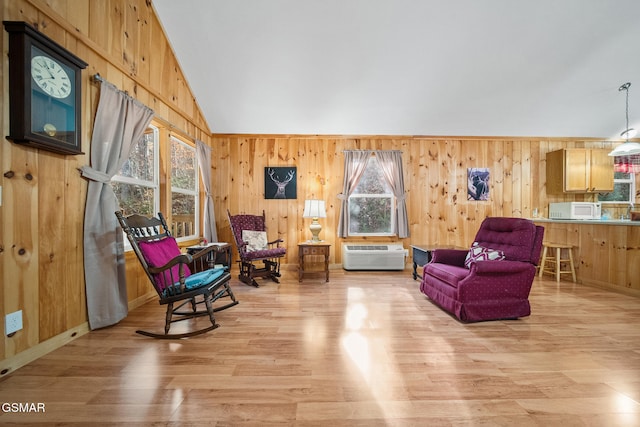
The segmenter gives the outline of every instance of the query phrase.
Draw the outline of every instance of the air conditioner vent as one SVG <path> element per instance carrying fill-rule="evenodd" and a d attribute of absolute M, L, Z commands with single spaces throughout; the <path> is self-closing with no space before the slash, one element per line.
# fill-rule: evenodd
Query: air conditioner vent
<path fill-rule="evenodd" d="M 365 245 L 351 244 L 343 244 L 343 268 L 346 270 L 403 270 L 405 265 L 405 258 L 409 252 L 403 248 L 402 244 L 369 244 Z"/>
<path fill-rule="evenodd" d="M 347 245 L 348 250 L 361 251 L 368 250 L 385 251 L 389 250 L 389 246 L 387 245 L 374 245 L 376 246 L 370 245 Z"/>

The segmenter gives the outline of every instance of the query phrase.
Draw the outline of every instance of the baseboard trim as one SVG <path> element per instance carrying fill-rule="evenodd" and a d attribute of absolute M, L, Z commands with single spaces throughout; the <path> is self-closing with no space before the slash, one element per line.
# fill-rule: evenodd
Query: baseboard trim
<path fill-rule="evenodd" d="M 158 295 L 155 291 L 151 291 L 146 294 L 139 297 L 133 300 L 128 302 L 128 310 L 130 311 L 145 304 L 153 299 L 158 297 Z"/>
<path fill-rule="evenodd" d="M 0 362 L 0 377 L 3 377 L 52 351 L 61 347 L 81 336 L 89 332 L 89 324 L 86 322 L 78 326 L 70 329 L 64 332 L 13 356 Z"/>
<path fill-rule="evenodd" d="M 596 288 L 601 289 L 607 290 L 626 295 L 636 297 L 640 297 L 640 290 L 632 288 L 628 288 L 610 284 L 610 283 L 587 279 L 583 279 L 581 280 L 579 279 L 580 284 Z"/>

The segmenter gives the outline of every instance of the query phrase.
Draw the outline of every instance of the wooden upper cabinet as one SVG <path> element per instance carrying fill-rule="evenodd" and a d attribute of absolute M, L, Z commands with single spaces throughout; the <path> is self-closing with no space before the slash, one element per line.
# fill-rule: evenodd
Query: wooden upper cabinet
<path fill-rule="evenodd" d="M 547 180 L 547 193 L 551 194 L 566 193 L 587 193 L 610 192 L 614 190 L 614 177 L 613 158 L 608 156 L 608 151 L 603 149 L 570 148 L 547 153 L 546 158 Z"/>

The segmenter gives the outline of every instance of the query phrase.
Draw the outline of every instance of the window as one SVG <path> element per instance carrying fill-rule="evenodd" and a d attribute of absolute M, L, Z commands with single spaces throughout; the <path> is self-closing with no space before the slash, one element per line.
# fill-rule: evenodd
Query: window
<path fill-rule="evenodd" d="M 635 178 L 633 174 L 620 172 L 614 172 L 614 191 L 609 193 L 598 193 L 598 201 L 605 203 L 633 203 L 635 200 Z"/>
<path fill-rule="evenodd" d="M 376 157 L 372 156 L 368 161 L 365 171 L 352 194 L 348 197 L 348 236 L 386 236 L 395 235 L 394 231 L 396 210 L 395 205 L 395 197 L 391 188 L 381 170 Z"/>
<path fill-rule="evenodd" d="M 155 215 L 159 208 L 159 184 L 158 128 L 151 126 L 147 130 L 141 140 L 135 144 L 128 159 L 124 164 L 118 174 L 112 178 L 111 184 L 122 210 L 126 216 L 135 213 L 148 216 Z"/>
<path fill-rule="evenodd" d="M 110 181 L 124 215 L 129 215 L 135 213 L 147 216 L 155 216 L 159 211 L 165 215 L 170 231 L 178 240 L 198 239 L 200 231 L 200 203 L 199 184 L 200 176 L 196 153 L 195 144 L 182 136 L 170 135 L 168 128 L 155 120 L 145 133 L 143 138 L 133 147 L 129 157 L 120 170 Z"/>
<path fill-rule="evenodd" d="M 176 238 L 193 238 L 197 237 L 199 233 L 198 170 L 195 147 L 184 142 L 174 136 L 170 136 L 171 188 L 171 196 L 172 230 Z"/>

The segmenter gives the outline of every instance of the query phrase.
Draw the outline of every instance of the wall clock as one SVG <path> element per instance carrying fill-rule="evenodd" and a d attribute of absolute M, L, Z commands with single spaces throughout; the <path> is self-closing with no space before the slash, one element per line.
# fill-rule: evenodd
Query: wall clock
<path fill-rule="evenodd" d="M 81 70 L 87 67 L 86 63 L 25 22 L 11 21 L 3 21 L 4 26 L 9 35 L 9 87 L 10 109 L 10 134 L 6 137 L 16 143 L 65 154 L 81 154 Z"/>

